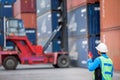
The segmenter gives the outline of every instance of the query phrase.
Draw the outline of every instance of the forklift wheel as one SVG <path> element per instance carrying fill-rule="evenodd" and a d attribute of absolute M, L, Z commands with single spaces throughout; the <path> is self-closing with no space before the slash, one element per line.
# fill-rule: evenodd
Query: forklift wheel
<path fill-rule="evenodd" d="M 18 60 L 14 57 L 13 56 L 10 56 L 6 57 L 3 61 L 3 65 L 6 70 L 15 70 L 18 64 Z"/>
<path fill-rule="evenodd" d="M 61 55 L 58 57 L 58 61 L 57 66 L 60 68 L 65 68 L 69 67 L 70 61 L 69 56 L 67 55 Z"/>

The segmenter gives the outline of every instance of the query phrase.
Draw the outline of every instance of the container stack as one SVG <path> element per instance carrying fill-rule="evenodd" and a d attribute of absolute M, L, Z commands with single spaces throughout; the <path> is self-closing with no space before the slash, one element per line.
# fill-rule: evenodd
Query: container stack
<path fill-rule="evenodd" d="M 46 44 L 52 33 L 52 26 L 51 11 L 51 0 L 36 0 L 37 10 L 37 35 L 38 37 L 37 44 L 40 45 L 44 46 Z M 52 52 L 52 44 L 50 44 L 46 51 L 47 52 Z"/>
<path fill-rule="evenodd" d="M 26 33 L 28 37 L 28 38 L 34 46 L 36 43 L 37 36 L 36 38 L 37 25 L 36 18 L 37 20 L 36 16 L 37 18 L 36 13 L 36 0 L 16 0 L 15 4 L 14 5 L 14 9 L 13 7 L 14 11 L 14 17 L 20 19 L 22 19 L 23 20 L 26 31 Z"/>
<path fill-rule="evenodd" d="M 69 49 L 70 55 L 72 62 L 72 64 L 78 66 L 86 68 L 87 66 L 88 53 L 89 51 L 93 53 L 94 60 L 97 56 L 98 56 L 97 51 L 95 48 L 100 41 L 100 7 L 99 7 L 100 5 L 98 0 L 71 0 L 71 4 L 69 0 L 68 0 L 68 19 L 69 37 L 68 41 L 69 39 Z"/>
<path fill-rule="evenodd" d="M 120 8 L 118 7 L 120 2 L 120 0 L 114 0 L 113 2 L 113 0 L 100 0 L 101 8 L 101 41 L 102 41 L 107 44 L 109 52 L 107 54 L 112 58 L 114 65 L 115 70 L 119 70 L 120 72 L 120 61 L 119 63 L 120 59 Z M 109 1 L 109 5 L 108 2 L 108 1 Z"/>
<path fill-rule="evenodd" d="M 37 16 L 37 25 L 38 25 L 38 44 L 42 45 L 43 47 L 47 43 L 48 40 L 54 31 L 54 30 L 56 30 L 57 28 L 60 27 L 60 24 L 62 26 L 62 29 L 61 30 L 63 30 L 63 31 L 58 32 L 58 34 L 55 36 L 54 40 L 51 42 L 51 44 L 49 45 L 48 49 L 46 50 L 47 52 L 56 52 L 56 51 L 60 51 L 63 50 L 62 48 L 64 47 L 64 50 L 67 50 L 67 42 L 68 40 L 67 40 L 67 34 L 65 33 L 67 29 L 66 29 L 67 27 L 64 27 L 64 29 L 63 29 L 63 24 L 64 24 L 64 26 L 66 26 L 65 22 L 66 23 L 66 20 L 67 18 L 65 18 L 65 17 L 68 17 L 66 15 L 63 14 L 67 14 L 67 10 L 63 11 L 64 8 L 67 8 L 65 7 L 66 6 L 66 3 L 65 3 L 66 0 L 37 0 L 37 14 L 38 16 Z M 64 18 L 64 21 L 63 21 L 63 16 L 65 16 Z M 66 11 L 66 13 L 62 13 Z M 60 19 L 61 18 L 61 21 L 59 22 Z M 63 23 L 61 24 L 61 23 Z M 62 21 L 63 21 L 63 22 Z M 63 35 L 64 34 L 64 35 Z M 65 37 L 66 36 L 66 37 Z"/>
<path fill-rule="evenodd" d="M 3 24 L 3 19 L 4 17 L 9 18 L 13 17 L 13 4 L 14 4 L 16 0 L 0 0 L 0 46 L 3 46 L 4 44 L 4 39 L 3 26 L 4 22 Z M 0 49 L 1 49 L 1 48 L 0 47 Z"/>

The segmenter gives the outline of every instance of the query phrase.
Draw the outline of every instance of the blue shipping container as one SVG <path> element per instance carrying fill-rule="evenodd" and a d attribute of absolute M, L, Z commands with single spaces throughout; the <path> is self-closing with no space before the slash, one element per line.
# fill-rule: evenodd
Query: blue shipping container
<path fill-rule="evenodd" d="M 4 44 L 4 40 L 3 27 L 3 18 L 0 18 L 0 46 L 3 46 Z"/>
<path fill-rule="evenodd" d="M 84 37 L 86 38 L 83 38 L 77 39 L 76 43 L 77 41 L 77 45 L 76 46 L 79 54 L 78 55 L 78 66 L 81 67 L 87 68 L 87 64 L 88 56 L 88 41 L 87 43 L 88 39 L 89 38 Z"/>
<path fill-rule="evenodd" d="M 51 9 L 54 10 L 58 10 L 58 8 L 60 5 L 61 0 L 51 0 Z"/>
<path fill-rule="evenodd" d="M 90 37 L 89 40 L 89 51 L 92 52 L 93 56 L 93 60 L 97 57 L 99 56 L 97 51 L 95 47 L 100 43 L 100 36 L 95 36 L 97 37 L 92 36 L 94 37 Z"/>
<path fill-rule="evenodd" d="M 52 50 L 53 52 L 57 52 L 62 51 L 61 45 L 61 41 L 57 39 L 54 39 L 52 43 Z"/>
<path fill-rule="evenodd" d="M 0 0 L 0 4 L 14 4 L 16 1 L 17 0 Z"/>
<path fill-rule="evenodd" d="M 33 45 L 36 45 L 37 44 L 37 40 L 36 31 L 35 29 L 26 29 L 26 34 L 28 38 Z"/>
<path fill-rule="evenodd" d="M 8 18 L 13 17 L 13 10 L 12 5 L 0 5 L 0 17 L 7 17 Z"/>
<path fill-rule="evenodd" d="M 83 34 L 87 34 L 92 35 L 100 34 L 100 15 L 99 4 L 89 4 L 87 5 L 81 6 L 69 12 L 68 13 L 68 26 L 69 30 L 68 33 L 69 31 L 69 36 L 78 36 Z"/>
<path fill-rule="evenodd" d="M 51 9 L 51 0 L 38 0 L 36 1 L 37 3 L 37 15 L 38 17 L 50 11 Z"/>
<path fill-rule="evenodd" d="M 90 4 L 87 6 L 88 12 L 87 11 L 88 15 L 87 13 L 88 16 L 88 34 L 92 35 L 96 34 L 100 34 L 100 8 L 99 4 Z"/>

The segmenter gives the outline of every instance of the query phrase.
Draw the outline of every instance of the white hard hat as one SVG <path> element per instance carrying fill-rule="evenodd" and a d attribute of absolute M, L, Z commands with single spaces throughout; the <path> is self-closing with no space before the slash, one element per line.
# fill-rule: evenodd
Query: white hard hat
<path fill-rule="evenodd" d="M 103 52 L 108 52 L 108 50 L 106 44 L 102 43 L 100 43 L 96 48 L 98 51 Z"/>

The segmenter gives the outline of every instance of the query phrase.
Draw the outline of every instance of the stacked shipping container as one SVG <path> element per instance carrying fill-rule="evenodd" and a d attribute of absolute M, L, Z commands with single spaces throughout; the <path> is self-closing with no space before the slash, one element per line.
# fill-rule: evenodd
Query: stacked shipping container
<path fill-rule="evenodd" d="M 102 41 L 107 44 L 109 52 L 108 51 L 108 55 L 112 58 L 114 65 L 115 70 L 119 70 L 120 72 L 120 8 L 118 7 L 120 2 L 120 0 L 114 0 L 113 2 L 113 0 L 100 0 L 101 8 L 101 41 Z M 108 1 L 109 1 L 109 5 L 108 2 Z"/>
<path fill-rule="evenodd" d="M 17 0 L 14 5 L 14 16 L 15 18 L 22 19 L 23 20 L 26 31 L 26 33 L 28 37 L 28 39 L 33 43 L 31 44 L 36 44 L 36 39 L 37 39 L 36 35 L 37 27 L 37 23 L 36 18 L 37 20 L 36 16 L 37 18 L 36 11 L 36 0 Z"/>
<path fill-rule="evenodd" d="M 70 55 L 72 60 L 72 64 L 76 63 L 77 66 L 83 67 L 87 67 L 88 52 L 91 51 L 93 54 L 95 59 L 98 55 L 97 52 L 95 48 L 96 47 L 100 40 L 100 11 L 99 4 L 98 0 L 92 0 L 88 2 L 85 0 L 86 1 L 80 0 L 76 0 L 76 2 L 74 1 L 71 3 L 75 3 L 70 5 L 74 7 L 71 7 L 72 9 L 67 8 L 69 9 L 68 12 L 68 19 L 69 35 L 69 45 Z"/>

